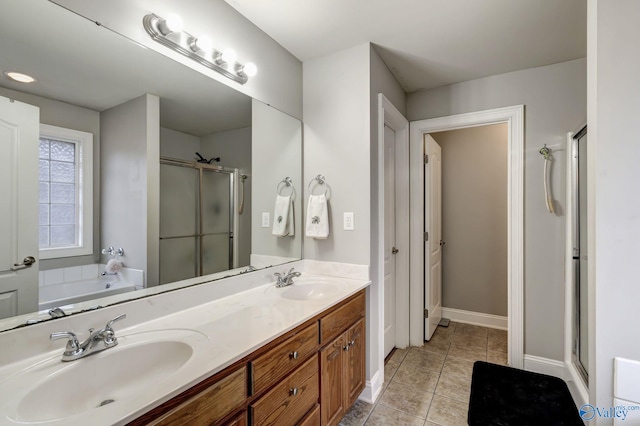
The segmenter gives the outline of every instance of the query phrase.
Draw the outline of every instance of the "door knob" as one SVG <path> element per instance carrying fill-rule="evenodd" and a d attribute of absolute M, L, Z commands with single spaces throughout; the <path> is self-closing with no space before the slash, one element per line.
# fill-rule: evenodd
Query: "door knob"
<path fill-rule="evenodd" d="M 440 240 L 440 246 L 444 246 L 446 243 L 444 240 Z"/>
<path fill-rule="evenodd" d="M 395 247 L 393 247 L 391 252 L 392 254 L 396 254 L 400 251 Z"/>
<path fill-rule="evenodd" d="M 24 258 L 22 263 L 15 263 L 13 268 L 11 269 L 19 269 L 29 267 L 33 265 L 36 261 L 35 257 L 31 256 L 28 256 Z"/>

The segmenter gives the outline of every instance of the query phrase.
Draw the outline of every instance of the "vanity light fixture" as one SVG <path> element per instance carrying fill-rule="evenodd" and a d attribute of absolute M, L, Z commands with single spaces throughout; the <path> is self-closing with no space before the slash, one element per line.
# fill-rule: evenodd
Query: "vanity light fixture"
<path fill-rule="evenodd" d="M 245 84 L 249 77 L 256 76 L 257 68 L 254 63 L 241 64 L 236 61 L 236 53 L 230 49 L 220 51 L 214 48 L 211 39 L 205 36 L 196 37 L 182 30 L 182 19 L 176 15 L 171 15 L 164 19 L 154 14 L 148 14 L 143 19 L 143 26 L 152 39 L 165 46 L 241 84 Z"/>
<path fill-rule="evenodd" d="M 35 78 L 29 75 L 23 73 L 12 71 L 5 71 L 3 74 L 10 79 L 17 82 L 24 83 L 32 83 L 38 80 L 35 79 Z"/>

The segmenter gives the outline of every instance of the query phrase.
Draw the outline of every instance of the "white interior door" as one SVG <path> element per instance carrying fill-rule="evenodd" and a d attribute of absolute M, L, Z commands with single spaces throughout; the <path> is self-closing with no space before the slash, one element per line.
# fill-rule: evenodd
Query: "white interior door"
<path fill-rule="evenodd" d="M 0 244 L 0 319 L 36 311 L 38 307 L 38 220 L 38 156 L 39 134 L 39 108 L 30 105 L 0 97 L 0 179 Z"/>
<path fill-rule="evenodd" d="M 395 177 L 396 147 L 394 130 L 385 125 L 384 130 L 384 242 L 384 356 L 386 357 L 396 345 L 396 240 L 396 194 L 395 187 L 396 181 Z"/>
<path fill-rule="evenodd" d="M 425 134 L 424 145 L 424 151 L 428 159 L 425 164 L 424 198 L 425 202 L 424 211 L 424 229 L 428 238 L 425 242 L 424 276 L 425 296 L 425 340 L 429 340 L 435 331 L 442 316 L 442 262 L 441 237 L 442 233 L 441 200 L 442 195 L 441 186 L 441 148 L 430 135 Z"/>

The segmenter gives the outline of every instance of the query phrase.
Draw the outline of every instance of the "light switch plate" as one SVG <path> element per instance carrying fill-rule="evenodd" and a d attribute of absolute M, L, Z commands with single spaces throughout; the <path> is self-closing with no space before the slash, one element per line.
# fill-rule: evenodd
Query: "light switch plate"
<path fill-rule="evenodd" d="M 270 216 L 269 212 L 262 212 L 262 227 L 266 228 L 270 227 Z"/>
<path fill-rule="evenodd" d="M 344 230 L 354 230 L 355 226 L 354 225 L 354 213 L 352 212 L 344 212 L 343 216 L 344 222 L 343 226 Z"/>

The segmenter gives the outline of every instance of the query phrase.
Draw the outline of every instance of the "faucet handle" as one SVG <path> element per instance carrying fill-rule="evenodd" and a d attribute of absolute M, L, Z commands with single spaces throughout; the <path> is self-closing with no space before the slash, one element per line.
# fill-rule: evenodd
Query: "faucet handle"
<path fill-rule="evenodd" d="M 122 314 L 117 317 L 109 321 L 105 327 L 107 329 L 112 329 L 112 327 L 115 322 L 126 318 L 126 314 Z"/>
<path fill-rule="evenodd" d="M 65 338 L 69 339 L 68 340 L 66 348 L 66 352 L 76 352 L 79 350 L 80 346 L 79 342 L 75 333 L 71 332 L 55 332 L 50 334 L 50 340 L 55 340 Z"/>

